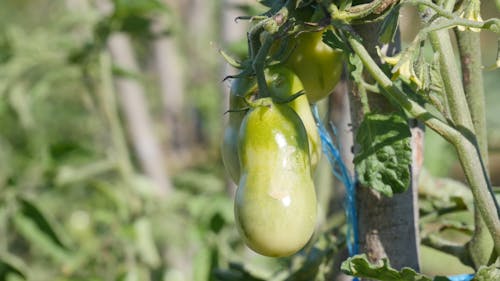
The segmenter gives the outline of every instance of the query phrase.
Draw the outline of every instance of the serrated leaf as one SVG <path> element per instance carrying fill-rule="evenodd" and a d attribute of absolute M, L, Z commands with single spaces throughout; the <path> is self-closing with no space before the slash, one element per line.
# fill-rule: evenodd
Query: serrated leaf
<path fill-rule="evenodd" d="M 356 135 L 356 141 L 361 147 L 354 159 L 355 167 L 360 183 L 364 186 L 369 187 L 389 197 L 396 193 L 400 193 L 406 191 L 410 184 L 411 177 L 410 172 L 411 156 L 411 147 L 410 142 L 411 134 L 406 121 L 400 114 L 385 114 L 387 115 L 370 113 L 365 115 Z"/>
<path fill-rule="evenodd" d="M 398 29 L 399 21 L 398 22 L 399 14 L 399 10 L 400 6 L 398 5 L 391 9 L 389 13 L 384 19 L 379 31 L 379 42 L 383 44 L 387 44 L 393 42 L 396 33 Z"/>
<path fill-rule="evenodd" d="M 494 265 L 490 265 L 492 266 L 486 267 L 484 266 L 479 269 L 472 281 L 483 281 L 500 280 L 500 268 Z"/>
<path fill-rule="evenodd" d="M 400 271 L 396 270 L 391 267 L 388 259 L 382 259 L 381 264 L 371 264 L 368 260 L 365 254 L 361 255 L 357 255 L 349 258 L 341 264 L 341 271 L 349 275 L 357 277 L 366 278 L 383 281 L 432 281 L 433 279 L 418 273 L 412 269 L 407 267 L 402 268 Z M 449 281 L 449 279 L 444 277 L 436 277 L 433 281 Z"/>

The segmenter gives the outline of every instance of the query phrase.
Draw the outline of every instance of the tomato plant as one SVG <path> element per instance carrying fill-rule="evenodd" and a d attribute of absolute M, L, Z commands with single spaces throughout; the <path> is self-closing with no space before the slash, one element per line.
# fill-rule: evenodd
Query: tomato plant
<path fill-rule="evenodd" d="M 369 261 L 378 262 L 387 256 L 396 268 L 411 267 L 416 271 L 406 270 L 400 279 L 419 275 L 419 236 L 415 215 L 419 213 L 413 196 L 398 196 L 388 200 L 382 197 L 414 190 L 422 166 L 422 130 L 413 119 L 417 119 L 451 143 L 456 150 L 472 192 L 475 207 L 474 230 L 467 245 L 457 247 L 461 261 L 478 269 L 493 263 L 500 253 L 498 206 L 489 181 L 481 71 L 480 39 L 472 32 L 484 29 L 499 33 L 498 19 L 480 20 L 480 0 L 464 1 L 371 1 L 360 3 L 347 1 L 260 1 L 270 10 L 250 18 L 248 34 L 248 59 L 239 64 L 229 60 L 245 74 L 255 77 L 258 85 L 257 98 L 242 120 L 238 135 L 238 154 L 241 174 L 235 204 L 237 226 L 248 246 L 263 255 L 276 256 L 290 255 L 302 247 L 310 235 L 311 217 L 315 203 L 309 191 L 314 189 L 310 180 L 310 170 L 317 162 L 319 141 L 315 124 L 320 128 L 325 151 L 332 165 L 343 164 L 342 154 L 354 154 L 354 172 L 347 171 L 346 165 L 340 165 L 342 173 L 334 173 L 346 187 L 347 236 L 345 240 L 351 257 L 361 250 L 370 253 L 370 257 L 356 257 L 344 262 L 343 271 L 354 276 L 384 280 L 386 275 L 379 271 L 370 277 L 357 269 L 371 267 Z M 308 103 L 314 104 L 330 94 L 341 76 L 344 52 L 348 58 L 347 62 L 351 126 L 342 130 L 355 136 L 351 152 L 337 150 L 339 138 L 334 141 L 321 122 L 312 118 Z M 400 50 L 398 33 L 399 11 L 405 5 L 417 5 L 424 26 L 404 50 Z M 456 44 L 461 61 L 458 65 L 448 29 L 455 29 Z M 424 234 L 426 243 L 441 250 L 451 251 Z M 436 56 L 426 56 L 424 46 L 431 46 Z M 303 252 L 313 255 L 316 246 Z M 395 273 L 384 264 L 382 271 Z M 303 87 L 306 98 L 298 95 Z M 294 189 L 297 184 L 306 189 Z M 312 277 L 299 280 L 317 280 Z M 383 67 L 381 62 L 392 63 Z"/>

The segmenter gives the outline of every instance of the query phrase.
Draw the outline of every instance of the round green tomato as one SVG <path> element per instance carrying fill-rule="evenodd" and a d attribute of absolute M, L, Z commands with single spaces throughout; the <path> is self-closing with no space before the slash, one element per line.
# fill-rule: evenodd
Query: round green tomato
<path fill-rule="evenodd" d="M 284 64 L 294 71 L 302 82 L 310 103 L 314 103 L 328 96 L 338 82 L 340 78 L 342 70 L 342 52 L 333 49 L 322 41 L 322 31 L 316 32 L 304 32 L 294 39 L 295 44 L 294 49 Z"/>
<path fill-rule="evenodd" d="M 306 129 L 309 144 L 309 148 L 312 172 L 314 172 L 321 157 L 322 152 L 320 136 L 306 95 L 302 95 L 287 104 L 299 115 L 299 116 Z M 299 78 L 290 70 L 282 66 L 276 66 L 267 70 L 266 77 L 271 95 L 281 100 L 285 100 L 289 98 L 293 95 L 303 90 L 303 86 Z"/>
<path fill-rule="evenodd" d="M 239 132 L 238 149 L 242 171 L 235 199 L 235 215 L 237 228 L 249 247 L 260 254 L 273 257 L 288 256 L 297 252 L 308 242 L 314 230 L 316 219 L 316 196 L 313 181 L 311 177 L 308 147 L 307 134 L 299 116 L 288 106 L 275 104 L 269 98 L 269 105 L 256 107 L 248 112 L 243 121 Z"/>
<path fill-rule="evenodd" d="M 232 82 L 230 90 L 229 104 L 229 115 L 228 122 L 224 130 L 221 146 L 221 153 L 224 166 L 231 178 L 236 184 L 239 182 L 240 172 L 240 167 L 237 150 L 237 141 L 239 129 L 246 112 L 244 111 L 237 111 L 247 107 L 243 97 L 252 93 L 256 88 L 256 83 L 254 79 L 248 78 L 235 78 Z"/>

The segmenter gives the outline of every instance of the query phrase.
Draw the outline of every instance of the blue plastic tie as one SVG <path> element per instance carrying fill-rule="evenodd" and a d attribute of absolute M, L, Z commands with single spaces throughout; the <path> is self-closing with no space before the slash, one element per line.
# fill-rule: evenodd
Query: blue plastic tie
<path fill-rule="evenodd" d="M 347 225 L 346 243 L 350 257 L 358 253 L 358 230 L 357 215 L 355 199 L 355 185 L 349 172 L 341 157 L 340 153 L 327 130 L 321 121 L 319 115 L 317 105 L 313 105 L 312 110 L 322 143 L 322 150 L 328 159 L 332 168 L 332 172 L 336 178 L 342 182 L 346 189 L 345 206 Z M 339 170 L 335 170 L 337 166 Z M 333 131 L 335 135 L 335 130 L 333 130 Z"/>

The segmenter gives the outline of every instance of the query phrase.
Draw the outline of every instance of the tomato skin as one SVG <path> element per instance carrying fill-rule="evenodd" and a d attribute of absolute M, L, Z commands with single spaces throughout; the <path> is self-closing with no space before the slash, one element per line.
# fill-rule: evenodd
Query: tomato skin
<path fill-rule="evenodd" d="M 311 177 L 307 135 L 298 115 L 287 105 L 280 105 L 272 103 L 268 106 L 259 106 L 249 111 L 244 119 L 239 132 L 238 147 L 242 172 L 235 199 L 235 215 L 237 228 L 248 246 L 255 251 L 263 255 L 275 257 L 288 256 L 300 250 L 309 240 L 314 230 L 316 218 L 316 196 L 313 182 Z"/>
<path fill-rule="evenodd" d="M 322 30 L 315 32 L 305 32 L 300 34 L 293 41 L 295 44 L 294 49 L 284 64 L 291 69 L 299 78 L 302 82 L 310 103 L 314 103 L 328 96 L 340 79 L 342 68 L 342 52 L 337 50 L 333 49 L 322 41 Z"/>
<path fill-rule="evenodd" d="M 239 182 L 240 174 L 240 168 L 237 145 L 238 134 L 241 123 L 247 111 L 238 111 L 248 107 L 243 98 L 256 90 L 256 83 L 254 79 L 244 77 L 242 78 L 234 78 L 231 84 L 229 102 L 229 115 L 228 122 L 224 130 L 221 146 L 221 154 L 224 166 L 231 179 L 237 184 Z"/>
<path fill-rule="evenodd" d="M 320 136 L 306 95 L 302 95 L 287 103 L 299 116 L 306 129 L 309 145 L 309 149 L 312 172 L 314 172 L 321 158 L 322 152 Z M 282 66 L 277 66 L 269 69 L 266 74 L 268 82 L 269 90 L 273 96 L 279 99 L 284 100 L 304 89 L 300 80 L 291 70 L 290 70 Z"/>

